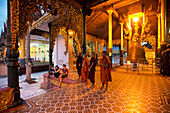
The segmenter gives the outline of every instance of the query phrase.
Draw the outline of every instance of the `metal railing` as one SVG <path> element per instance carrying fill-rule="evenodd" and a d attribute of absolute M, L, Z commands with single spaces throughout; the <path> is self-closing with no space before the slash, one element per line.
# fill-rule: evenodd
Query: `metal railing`
<path fill-rule="evenodd" d="M 137 64 L 137 71 L 139 76 L 140 70 L 140 64 L 142 64 L 142 68 L 141 66 L 142 70 L 144 70 L 144 66 L 147 65 L 147 71 L 149 67 L 149 62 L 147 61 L 143 58 L 139 58 L 136 64 Z M 147 60 L 148 60 L 151 62 L 152 74 L 154 69 L 153 66 L 154 68 L 153 64 L 154 58 L 147 58 Z M 130 65 L 133 64 L 134 67 L 134 63 L 131 63 L 131 64 L 127 64 L 126 67 L 126 71 L 128 72 Z"/>

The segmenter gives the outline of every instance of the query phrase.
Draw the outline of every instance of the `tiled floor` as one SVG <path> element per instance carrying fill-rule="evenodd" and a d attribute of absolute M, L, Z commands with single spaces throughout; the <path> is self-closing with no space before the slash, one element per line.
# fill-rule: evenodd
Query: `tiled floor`
<path fill-rule="evenodd" d="M 47 91 L 40 88 L 40 84 L 42 83 L 43 79 L 43 73 L 46 73 L 46 71 L 42 72 L 40 72 L 31 74 L 31 77 L 34 78 L 37 83 L 32 84 L 28 84 L 28 83 L 24 81 L 26 77 L 26 75 L 19 76 L 19 85 L 21 88 L 20 90 L 21 98 L 26 99 L 42 94 L 46 93 Z M 8 86 L 7 83 L 8 79 L 7 81 L 7 77 L 2 77 L 4 78 L 0 78 L 0 88 Z"/>
<path fill-rule="evenodd" d="M 132 113 L 170 113 L 170 104 L 168 98 L 170 95 L 170 81 L 159 75 L 154 74 L 150 71 L 145 71 L 139 75 L 137 75 L 137 72 L 133 71 L 126 72 L 125 66 L 117 69 L 112 72 L 112 82 L 109 83 L 109 87 L 107 92 L 103 94 L 99 89 L 101 86 L 99 70 L 96 71 L 96 76 L 95 81 L 96 81 L 94 89 L 90 89 L 90 84 L 85 86 L 84 84 L 80 83 L 70 85 L 44 94 L 27 100 L 25 105 L 17 110 L 10 112 L 16 112 L 21 113 L 28 112 L 32 113 L 43 112 L 63 113 L 61 112 L 68 113 L 105 113 L 110 112 L 115 113 L 113 112 Z M 68 77 L 76 79 L 78 78 L 77 72 L 73 72 Z"/>

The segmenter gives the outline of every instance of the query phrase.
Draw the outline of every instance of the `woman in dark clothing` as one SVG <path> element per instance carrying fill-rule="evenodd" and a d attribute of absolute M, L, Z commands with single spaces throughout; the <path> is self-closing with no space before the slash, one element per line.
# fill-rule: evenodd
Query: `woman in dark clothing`
<path fill-rule="evenodd" d="M 90 66 L 89 71 L 89 77 L 88 77 L 90 80 L 92 84 L 92 89 L 94 87 L 95 79 L 95 70 L 96 64 L 96 60 L 95 56 L 94 58 L 95 54 L 93 51 L 91 54 Z"/>
<path fill-rule="evenodd" d="M 79 80 L 81 76 L 82 61 L 82 59 L 83 59 L 81 55 L 81 52 L 80 52 L 76 62 L 76 66 L 79 76 Z"/>
<path fill-rule="evenodd" d="M 60 78 L 63 72 L 62 71 L 59 67 L 60 66 L 56 65 L 54 71 L 54 75 L 57 81 L 56 80 L 56 85 L 58 85 L 58 83 L 61 83 L 61 79 Z"/>

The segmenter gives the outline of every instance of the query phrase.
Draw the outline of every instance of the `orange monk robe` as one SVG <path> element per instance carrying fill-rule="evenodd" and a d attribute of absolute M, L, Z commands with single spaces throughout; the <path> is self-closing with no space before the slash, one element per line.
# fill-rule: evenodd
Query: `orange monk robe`
<path fill-rule="evenodd" d="M 81 76 L 84 82 L 87 82 L 88 76 L 89 71 L 88 73 L 89 64 L 88 61 L 86 58 L 83 60 L 84 65 L 81 69 Z"/>
<path fill-rule="evenodd" d="M 109 59 L 108 60 L 107 56 L 104 56 L 101 61 L 102 64 L 106 65 L 106 63 L 108 63 L 108 67 L 102 66 L 100 66 L 100 72 L 101 82 L 107 84 L 108 84 L 108 81 L 112 81 L 111 76 L 111 65 Z"/>

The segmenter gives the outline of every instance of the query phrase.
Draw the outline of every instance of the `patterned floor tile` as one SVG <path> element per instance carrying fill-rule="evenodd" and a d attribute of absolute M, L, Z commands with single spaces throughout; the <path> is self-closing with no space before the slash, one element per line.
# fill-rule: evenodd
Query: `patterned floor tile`
<path fill-rule="evenodd" d="M 126 72 L 125 67 L 118 68 L 112 72 L 112 82 L 109 83 L 109 87 L 106 93 L 102 93 L 99 89 L 101 87 L 100 74 L 99 68 L 97 67 L 96 75 L 95 80 L 95 89 L 90 89 L 91 84 L 89 80 L 87 85 L 80 83 L 73 84 L 47 93 L 27 100 L 27 103 L 32 102 L 35 106 L 25 108 L 17 111 L 18 112 L 41 112 L 64 113 L 112 113 L 116 112 L 129 113 L 146 113 L 150 112 L 155 113 L 166 113 L 170 112 L 170 105 L 164 104 L 163 103 L 160 95 L 170 95 L 170 81 L 161 76 L 158 76 L 149 71 L 145 72 L 139 75 L 135 72 Z M 78 73 L 74 72 L 69 75 L 69 78 L 76 79 L 78 78 Z"/>

